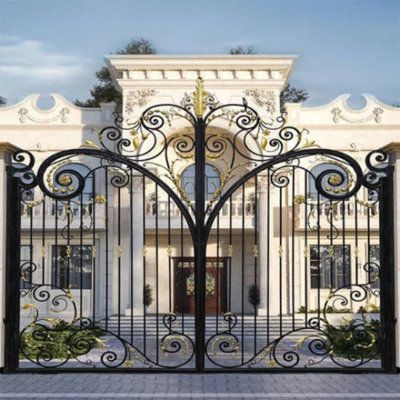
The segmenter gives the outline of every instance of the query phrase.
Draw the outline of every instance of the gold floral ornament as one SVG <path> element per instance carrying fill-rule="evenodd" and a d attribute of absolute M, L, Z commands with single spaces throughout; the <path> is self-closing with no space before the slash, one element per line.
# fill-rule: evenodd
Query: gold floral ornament
<path fill-rule="evenodd" d="M 262 133 L 261 144 L 261 149 L 265 151 L 268 144 L 268 137 L 270 133 L 270 131 L 266 129 L 263 129 Z"/>
<path fill-rule="evenodd" d="M 132 144 L 134 148 L 134 150 L 138 150 L 138 149 L 140 145 L 139 135 L 137 130 L 135 129 L 131 129 L 129 132 L 132 138 Z"/>
<path fill-rule="evenodd" d="M 70 176 L 66 174 L 64 174 L 60 176 L 58 180 L 61 185 L 63 186 L 67 186 L 71 184 L 72 182 L 72 180 Z"/>
<path fill-rule="evenodd" d="M 303 195 L 296 195 L 295 197 L 294 195 L 294 200 L 295 204 L 299 204 L 298 205 L 305 203 L 306 199 L 307 198 Z"/>
<path fill-rule="evenodd" d="M 188 94 L 183 100 L 183 104 L 187 106 L 193 106 L 193 109 L 197 117 L 200 118 L 203 116 L 206 110 L 207 106 L 211 105 L 215 105 L 218 103 L 212 95 L 204 89 L 204 83 L 203 78 L 199 77 L 196 82 L 196 88 L 192 95 L 192 100 Z"/>
<path fill-rule="evenodd" d="M 329 184 L 333 185 L 334 186 L 339 186 L 342 181 L 341 177 L 337 174 L 333 174 L 328 180 Z"/>
<path fill-rule="evenodd" d="M 103 195 L 96 195 L 94 199 L 94 202 L 97 204 L 105 204 L 107 200 L 105 196 Z"/>

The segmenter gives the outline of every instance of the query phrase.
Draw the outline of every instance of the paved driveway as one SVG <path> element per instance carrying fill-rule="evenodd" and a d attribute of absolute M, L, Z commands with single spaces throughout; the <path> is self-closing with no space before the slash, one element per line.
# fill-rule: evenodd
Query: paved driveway
<path fill-rule="evenodd" d="M 279 399 L 381 399 L 400 399 L 400 375 L 368 374 L 299 374 L 295 373 L 277 374 L 166 374 L 109 374 L 105 373 L 91 374 L 64 373 L 43 375 L 33 374 L 0 375 L 0 399 L 117 399 L 121 398 L 132 399 Z"/>

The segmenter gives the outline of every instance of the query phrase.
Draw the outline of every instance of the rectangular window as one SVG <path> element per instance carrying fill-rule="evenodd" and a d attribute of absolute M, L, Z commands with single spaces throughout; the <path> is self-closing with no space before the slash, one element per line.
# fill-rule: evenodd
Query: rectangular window
<path fill-rule="evenodd" d="M 69 287 L 73 289 L 91 289 L 92 269 L 92 246 L 86 245 L 82 246 L 76 245 L 60 245 L 58 246 L 52 245 L 52 284 L 65 289 Z"/>
<path fill-rule="evenodd" d="M 335 289 L 350 284 L 350 246 L 348 245 L 344 246 L 344 255 L 343 253 L 343 245 L 320 245 L 318 250 L 318 245 L 310 245 L 310 261 L 311 283 L 311 288 L 320 288 L 322 289 L 331 288 Z"/>
<path fill-rule="evenodd" d="M 374 289 L 379 289 L 380 287 L 379 271 L 380 261 L 380 246 L 378 245 L 370 245 L 369 248 L 369 261 L 372 271 L 368 272 L 368 276 L 367 278 L 370 283 L 371 281 L 370 287 Z"/>
<path fill-rule="evenodd" d="M 30 287 L 29 283 L 33 282 L 32 281 L 32 274 L 31 267 L 32 269 L 31 259 L 32 255 L 31 246 L 29 245 L 21 245 L 20 248 L 20 259 L 21 279 L 21 283 L 20 285 L 21 289 L 25 289 Z"/>

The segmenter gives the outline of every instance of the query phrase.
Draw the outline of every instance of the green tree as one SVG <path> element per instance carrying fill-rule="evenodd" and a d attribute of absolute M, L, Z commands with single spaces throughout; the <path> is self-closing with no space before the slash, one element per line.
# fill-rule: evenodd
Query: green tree
<path fill-rule="evenodd" d="M 93 86 L 90 92 L 92 97 L 84 101 L 75 100 L 75 105 L 82 107 L 99 107 L 100 103 L 111 102 L 115 102 L 119 108 L 122 103 L 122 98 L 120 92 L 115 89 L 111 76 L 107 67 L 104 66 L 96 72 L 96 76 L 99 81 L 99 83 Z M 127 45 L 122 48 L 117 50 L 115 54 L 156 54 L 156 50 L 151 42 L 143 38 L 131 40 Z"/>
<path fill-rule="evenodd" d="M 252 54 L 257 54 L 253 47 L 251 46 L 246 47 L 246 48 L 241 46 L 237 46 L 232 48 L 231 48 L 229 52 L 232 55 Z"/>
<path fill-rule="evenodd" d="M 0 106 L 2 106 L 6 104 L 6 99 L 2 96 L 0 96 Z"/>
<path fill-rule="evenodd" d="M 308 92 L 304 89 L 301 89 L 293 87 L 290 83 L 288 83 L 280 94 L 280 105 L 281 111 L 285 111 L 285 104 L 288 103 L 299 103 L 303 102 L 309 98 L 310 96 Z"/>
<path fill-rule="evenodd" d="M 285 111 L 285 103 L 298 103 L 303 102 L 310 97 L 309 93 L 305 89 L 301 89 L 294 87 L 289 83 L 285 87 L 280 94 L 280 105 L 281 111 Z M 257 53 L 252 46 L 248 46 L 246 49 L 241 46 L 235 46 L 228 52 L 233 55 L 250 54 L 257 54 Z"/>

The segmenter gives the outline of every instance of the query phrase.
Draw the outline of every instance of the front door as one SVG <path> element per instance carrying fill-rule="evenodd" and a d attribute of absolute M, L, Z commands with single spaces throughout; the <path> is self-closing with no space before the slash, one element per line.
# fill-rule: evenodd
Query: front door
<path fill-rule="evenodd" d="M 226 295 L 227 291 L 226 282 L 226 273 L 227 257 L 207 258 L 206 265 L 206 314 L 226 313 Z M 194 314 L 195 310 L 195 301 L 194 297 L 195 291 L 195 278 L 194 269 L 195 267 L 194 258 L 189 257 L 183 258 L 178 257 L 174 259 L 175 283 L 174 308 L 174 313 L 189 313 Z"/>

